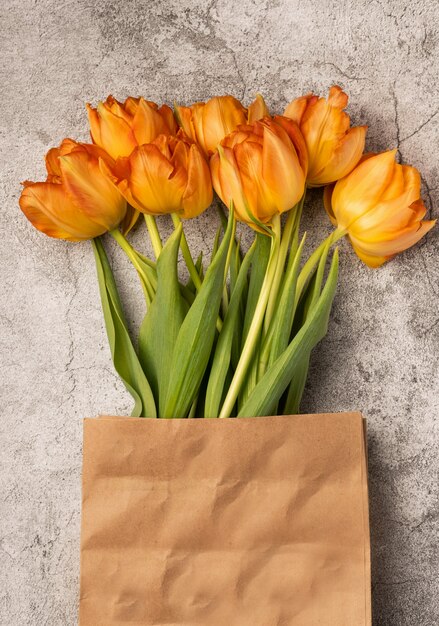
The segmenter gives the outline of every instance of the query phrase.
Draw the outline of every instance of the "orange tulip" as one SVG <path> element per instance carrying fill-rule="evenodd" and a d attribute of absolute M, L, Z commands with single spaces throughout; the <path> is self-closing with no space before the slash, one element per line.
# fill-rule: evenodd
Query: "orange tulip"
<path fill-rule="evenodd" d="M 307 182 L 309 186 L 320 186 L 334 182 L 347 175 L 358 163 L 364 150 L 367 126 L 350 127 L 350 117 L 342 110 L 347 106 L 348 97 L 337 85 L 330 88 L 328 100 L 310 94 L 293 100 L 285 110 L 284 115 L 292 119 L 298 124 L 306 142 L 309 158 L 309 166 Z"/>
<path fill-rule="evenodd" d="M 435 224 L 437 220 L 423 221 L 426 209 L 420 196 L 421 181 L 419 172 L 413 167 L 399 164 L 395 162 L 396 149 L 375 155 L 366 155 L 360 164 L 347 176 L 325 189 L 324 197 L 326 209 L 332 222 L 336 225 L 340 235 L 347 234 L 357 255 L 368 267 L 378 267 L 397 254 L 417 243 Z"/>
<path fill-rule="evenodd" d="M 304 140 L 296 124 L 287 118 L 277 116 L 273 118 L 268 117 L 249 125 L 239 126 L 236 131 L 224 138 L 210 162 L 214 189 L 228 208 L 232 201 L 238 219 L 254 226 L 254 219 L 263 223 L 269 223 L 274 215 L 288 211 L 300 200 L 304 192 L 307 169 L 307 155 Z"/>
<path fill-rule="evenodd" d="M 99 103 L 96 110 L 87 103 L 88 114 L 93 142 L 105 150 L 113 159 L 129 156 L 135 147 L 152 141 L 160 134 L 175 134 L 178 128 L 171 109 L 167 105 L 163 105 L 159 108 L 155 103 L 139 98 L 128 97 L 124 103 L 119 102 L 110 95 L 107 100 Z"/>
<path fill-rule="evenodd" d="M 46 156 L 47 178 L 46 182 L 23 182 L 24 187 L 19 202 L 22 211 L 35 227 L 49 236 L 74 241 L 78 241 L 93 238 L 117 227 L 126 215 L 127 207 L 125 199 L 103 172 L 104 164 L 112 165 L 112 161 L 104 151 L 97 146 L 77 143 L 69 139 L 65 139 L 58 148 L 51 149 Z"/>
<path fill-rule="evenodd" d="M 236 129 L 238 125 L 254 122 L 268 115 L 268 109 L 261 95 L 257 96 L 254 102 L 246 109 L 234 96 L 226 95 L 227 96 L 214 97 L 205 103 L 199 102 L 187 107 L 175 105 L 176 117 L 186 134 L 201 147 L 206 156 L 211 155 L 216 149 L 221 140 L 227 135 Z"/>
<path fill-rule="evenodd" d="M 129 203 L 139 211 L 152 215 L 176 213 L 185 218 L 195 217 L 206 209 L 212 202 L 213 194 L 211 179 L 208 165 L 198 146 L 190 141 L 180 132 L 178 136 L 159 135 L 153 142 L 136 147 L 128 159 L 119 159 L 113 171 L 118 187 Z"/>

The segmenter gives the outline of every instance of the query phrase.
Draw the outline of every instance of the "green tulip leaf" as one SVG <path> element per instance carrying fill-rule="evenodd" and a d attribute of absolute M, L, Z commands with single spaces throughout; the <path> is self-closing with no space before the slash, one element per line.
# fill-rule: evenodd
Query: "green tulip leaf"
<path fill-rule="evenodd" d="M 157 417 L 156 408 L 152 391 L 131 341 L 122 307 L 113 274 L 104 248 L 100 238 L 92 241 L 96 265 L 103 312 L 111 352 L 115 368 L 135 402 L 132 416 L 137 417 L 145 416 L 150 417 Z"/>
<path fill-rule="evenodd" d="M 328 242 L 323 250 L 318 266 L 314 270 L 311 275 L 307 286 L 300 300 L 294 325 L 294 332 L 298 332 L 310 314 L 320 295 L 328 253 L 330 248 L 330 243 Z M 308 353 L 304 355 L 300 364 L 296 369 L 296 373 L 289 386 L 283 407 L 283 413 L 290 415 L 299 413 L 300 405 L 307 378 L 311 354 L 311 349 Z"/>
<path fill-rule="evenodd" d="M 297 279 L 300 265 L 301 257 L 305 241 L 305 236 L 304 236 L 295 254 L 292 254 L 289 260 L 278 298 L 278 304 L 262 350 L 262 359 L 265 361 L 259 365 L 263 366 L 262 371 L 265 371 L 267 365 L 271 365 L 280 355 L 286 348 L 290 340 L 294 316 L 294 307 Z"/>
<path fill-rule="evenodd" d="M 231 297 L 229 305 L 222 329 L 217 342 L 210 371 L 206 394 L 204 416 L 208 418 L 218 417 L 221 401 L 223 396 L 225 383 L 231 362 L 233 341 L 237 333 L 237 325 L 241 311 L 241 302 L 243 291 L 247 284 L 247 276 L 255 249 L 255 244 L 253 244 L 247 253 L 241 265 L 233 288 L 231 292 Z"/>
<path fill-rule="evenodd" d="M 225 278 L 226 261 L 229 254 L 230 244 L 235 228 L 234 212 L 230 212 L 228 226 L 218 251 L 207 270 L 199 291 L 182 324 L 176 340 L 170 364 L 169 384 L 166 402 L 161 417 L 172 418 L 186 417 L 196 397 L 210 357 L 215 337 L 217 321 Z"/>
<path fill-rule="evenodd" d="M 139 355 L 143 370 L 147 373 L 154 396 L 159 415 L 163 412 L 168 390 L 170 370 L 170 365 L 176 340 L 188 308 L 187 304 L 182 296 L 178 276 L 178 255 L 182 231 L 181 223 L 169 238 L 162 250 L 157 261 L 157 291 L 142 323 L 139 334 Z"/>
<path fill-rule="evenodd" d="M 337 286 L 338 270 L 338 250 L 334 254 L 326 283 L 315 305 L 310 309 L 304 324 L 284 351 L 268 369 L 260 380 L 239 412 L 238 417 L 255 417 L 273 414 L 275 408 L 284 392 L 293 378 L 299 374 L 304 361 L 314 347 L 326 335 L 330 311 Z"/>
<path fill-rule="evenodd" d="M 248 333 L 254 314 L 266 272 L 270 255 L 271 245 L 272 241 L 270 237 L 258 232 L 255 241 L 255 251 L 252 262 L 245 306 L 242 334 L 240 338 L 240 345 L 238 353 L 238 361 Z M 239 407 L 244 405 L 249 395 L 256 385 L 258 376 L 258 364 L 260 349 L 259 343 L 255 348 L 252 362 L 240 391 L 238 398 L 238 403 Z"/>
<path fill-rule="evenodd" d="M 201 251 L 195 263 L 195 269 L 201 281 L 203 280 L 203 255 Z M 195 285 L 191 276 L 190 275 L 186 285 L 186 289 L 194 295 L 196 294 L 197 290 Z"/>
<path fill-rule="evenodd" d="M 241 340 L 241 347 L 245 342 L 249 328 L 251 324 L 262 286 L 266 272 L 271 248 L 271 237 L 258 233 L 256 234 L 256 245 L 252 263 L 245 314 L 243 332 Z"/>

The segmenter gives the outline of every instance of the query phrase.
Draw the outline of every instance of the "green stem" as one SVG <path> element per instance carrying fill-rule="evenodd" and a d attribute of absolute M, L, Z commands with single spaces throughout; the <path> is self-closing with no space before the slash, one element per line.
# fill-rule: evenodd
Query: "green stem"
<path fill-rule="evenodd" d="M 201 280 L 192 257 L 185 235 L 183 230 L 181 238 L 180 247 L 190 276 L 192 280 L 197 291 L 198 292 L 201 286 Z M 181 220 L 176 213 L 172 213 L 172 219 L 175 227 L 181 224 Z"/>
<path fill-rule="evenodd" d="M 140 265 L 137 253 L 118 229 L 115 229 L 108 232 L 115 240 L 131 261 L 139 276 L 148 307 L 151 304 L 154 293 L 153 288 L 148 278 Z"/>
<path fill-rule="evenodd" d="M 198 393 L 195 397 L 189 412 L 188 417 L 190 419 L 195 418 L 196 411 L 198 402 Z"/>
<path fill-rule="evenodd" d="M 185 234 L 183 229 L 180 243 L 180 247 L 190 276 L 197 292 L 200 290 L 202 282 L 192 257 Z M 181 224 L 181 220 L 176 213 L 172 213 L 172 219 L 175 227 Z M 216 326 L 219 333 L 221 331 L 223 323 L 220 317 L 218 317 Z"/>
<path fill-rule="evenodd" d="M 224 319 L 227 313 L 228 308 L 229 304 L 229 300 L 227 286 L 226 281 L 224 284 L 222 296 L 221 306 L 221 310 L 223 319 Z"/>
<path fill-rule="evenodd" d="M 218 418 L 226 418 L 230 416 L 249 368 L 254 351 L 258 341 L 263 323 L 272 284 L 276 270 L 279 250 L 280 217 L 276 215 L 273 219 L 273 234 L 268 265 L 254 313 L 252 321 L 244 344 L 240 358 L 230 385 Z"/>
<path fill-rule="evenodd" d="M 276 290 L 271 292 L 267 310 L 266 319 L 270 308 L 270 318 L 264 329 L 264 336 L 260 353 L 258 372 L 258 380 L 262 377 L 265 372 L 269 357 L 274 331 L 273 321 L 275 314 L 275 305 L 278 305 L 279 292 L 285 272 L 286 259 L 289 251 L 289 263 L 293 263 L 298 249 L 298 241 L 299 229 L 306 193 L 306 188 L 303 195 L 297 205 L 289 213 L 285 225 L 280 247 L 277 271 L 281 271 Z"/>
<path fill-rule="evenodd" d="M 149 234 L 151 242 L 156 259 L 158 259 L 159 256 L 163 247 L 160 235 L 155 218 L 153 215 L 144 214 L 144 217 Z"/>
<path fill-rule="evenodd" d="M 149 267 L 155 271 L 156 271 L 156 263 L 144 255 L 139 252 L 140 251 L 135 250 L 137 256 L 144 264 L 149 266 Z"/>
<path fill-rule="evenodd" d="M 290 246 L 293 233 L 298 227 L 306 192 L 305 192 L 297 205 L 289 212 L 284 228 L 281 239 L 276 269 L 270 293 L 264 320 L 264 334 L 267 333 L 276 308 L 278 294 L 284 273 L 285 265 L 288 252 Z"/>
<path fill-rule="evenodd" d="M 295 221 L 292 235 L 291 237 L 289 253 L 290 257 L 292 263 L 299 246 L 299 229 L 302 215 L 303 211 L 304 202 L 306 197 L 306 188 L 301 200 L 298 204 L 296 208 L 295 215 Z"/>
<path fill-rule="evenodd" d="M 345 236 L 346 232 L 338 229 L 336 229 L 326 238 L 323 241 L 314 251 L 304 265 L 299 274 L 297 283 L 295 299 L 295 307 L 296 307 L 304 288 L 313 272 L 328 244 L 330 247 L 344 236 Z"/>
<path fill-rule="evenodd" d="M 224 279 L 223 291 L 222 298 L 222 307 L 223 319 L 226 316 L 229 305 L 229 296 L 227 286 L 227 275 L 229 271 L 231 260 L 232 255 L 234 246 L 230 245 L 227 255 L 225 268 Z M 217 329 L 220 333 L 223 325 L 222 320 L 219 315 L 217 322 Z M 235 228 L 233 232 L 233 238 L 235 238 L 236 228 L 236 221 L 235 224 Z"/>
<path fill-rule="evenodd" d="M 217 206 L 217 212 L 222 225 L 223 229 L 226 229 L 227 225 L 227 217 L 224 211 L 223 206 L 224 205 L 220 204 L 218 205 Z"/>

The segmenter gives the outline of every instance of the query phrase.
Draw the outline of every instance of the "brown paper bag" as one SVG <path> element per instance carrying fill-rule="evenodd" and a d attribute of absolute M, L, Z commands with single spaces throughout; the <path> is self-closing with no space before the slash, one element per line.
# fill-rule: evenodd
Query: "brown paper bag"
<path fill-rule="evenodd" d="M 369 533 L 366 460 L 363 420 L 359 413 L 263 418 L 170 420 L 123 418 L 86 419 L 84 425 L 84 444 L 81 560 L 80 626 L 292 626 L 358 626 L 371 625 Z"/>

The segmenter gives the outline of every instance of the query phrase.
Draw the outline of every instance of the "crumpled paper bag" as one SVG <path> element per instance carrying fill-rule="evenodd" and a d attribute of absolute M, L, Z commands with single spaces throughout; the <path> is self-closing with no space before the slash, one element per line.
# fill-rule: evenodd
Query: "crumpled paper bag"
<path fill-rule="evenodd" d="M 231 419 L 159 419 L 113 418 L 86 419 L 84 424 L 80 615 L 80 626 L 335 626 L 358 626 L 371 625 L 369 533 L 366 454 L 363 418 L 357 413 Z"/>

